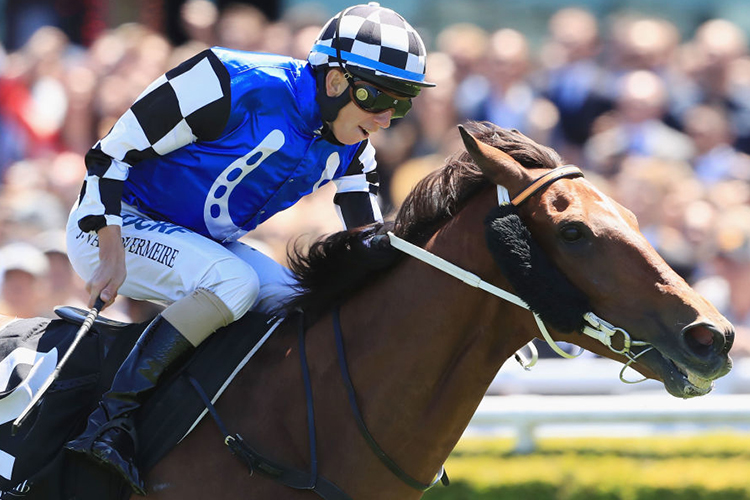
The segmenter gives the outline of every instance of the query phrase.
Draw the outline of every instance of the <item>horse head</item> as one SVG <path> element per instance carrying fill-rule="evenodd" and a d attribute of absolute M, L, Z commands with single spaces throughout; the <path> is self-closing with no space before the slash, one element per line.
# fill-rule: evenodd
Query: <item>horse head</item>
<path fill-rule="evenodd" d="M 508 205 L 531 235 L 530 245 L 540 247 L 533 262 L 544 262 L 542 255 L 553 264 L 532 274 L 534 279 L 508 277 L 516 289 L 527 288 L 526 295 L 542 290 L 539 314 L 552 331 L 552 337 L 572 343 L 596 353 L 628 364 L 647 377 L 662 381 L 670 394 L 684 398 L 706 394 L 712 389 L 714 380 L 728 373 L 733 365 L 728 355 L 734 335 L 734 328 L 710 303 L 691 288 L 664 260 L 641 233 L 635 215 L 585 179 L 574 166 L 566 173 L 557 152 L 534 143 L 517 131 L 503 131 L 504 138 L 490 146 L 461 127 L 461 134 L 468 152 L 487 179 L 515 195 Z M 619 340 L 613 338 L 611 347 L 582 332 L 601 319 Z M 488 230 L 488 244 L 496 260 L 503 261 L 497 250 L 508 243 L 498 240 L 508 235 Z M 559 270 L 561 280 L 548 275 L 547 269 Z M 498 137 L 491 129 L 484 131 L 483 138 Z M 632 343 L 633 349 L 625 349 L 622 343 Z M 544 177 L 550 178 L 548 182 L 537 181 Z"/>

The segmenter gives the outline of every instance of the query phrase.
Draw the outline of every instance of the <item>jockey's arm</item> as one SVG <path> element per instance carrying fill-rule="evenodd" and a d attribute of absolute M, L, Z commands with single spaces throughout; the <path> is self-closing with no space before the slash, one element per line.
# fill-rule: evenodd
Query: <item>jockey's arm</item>
<path fill-rule="evenodd" d="M 141 161 L 160 157 L 196 141 L 209 141 L 219 137 L 229 119 L 229 77 L 225 67 L 213 52 L 205 50 L 171 70 L 151 83 L 131 107 L 117 121 L 110 132 L 89 151 L 85 158 L 87 174 L 79 205 L 79 227 L 83 232 L 96 231 L 107 225 L 122 225 L 120 214 L 123 185 L 128 176 L 129 168 Z M 195 94 L 200 92 L 207 81 L 218 81 L 223 95 L 199 109 L 200 114 L 197 119 L 194 112 L 190 117 L 183 116 L 195 106 Z M 179 80 L 180 84 L 176 86 L 170 82 Z"/>
<path fill-rule="evenodd" d="M 125 253 L 121 237 L 122 218 L 120 214 L 123 189 L 130 167 L 141 161 L 165 155 L 197 140 L 213 140 L 219 136 L 228 122 L 229 106 L 228 74 L 220 61 L 209 49 L 180 64 L 156 80 L 146 89 L 126 113 L 116 122 L 111 131 L 88 152 L 85 158 L 87 174 L 79 203 L 79 228 L 85 232 L 98 232 L 100 264 L 86 286 L 91 296 L 90 308 L 99 294 L 108 306 L 113 302 L 126 276 Z M 212 79 L 220 81 L 224 95 L 202 108 L 199 122 L 181 115 L 195 101 L 192 93 L 201 91 L 201 85 Z M 179 76 L 181 84 L 178 89 L 169 82 Z"/>
<path fill-rule="evenodd" d="M 349 229 L 383 221 L 377 197 L 379 184 L 374 155 L 375 151 L 369 141 L 364 141 L 345 173 L 342 177 L 334 180 L 337 190 L 334 201 L 338 214 L 345 228 Z"/>

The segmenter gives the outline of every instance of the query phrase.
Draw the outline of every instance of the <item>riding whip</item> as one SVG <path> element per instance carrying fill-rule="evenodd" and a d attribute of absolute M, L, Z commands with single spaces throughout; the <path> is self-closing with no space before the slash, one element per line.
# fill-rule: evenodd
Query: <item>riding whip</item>
<path fill-rule="evenodd" d="M 12 424 L 11 435 L 15 435 L 33 409 L 50 386 L 56 381 L 60 374 L 62 369 L 82 339 L 90 329 L 104 305 L 104 303 L 99 296 L 95 302 L 94 306 L 90 309 L 83 323 L 77 332 L 71 344 L 51 375 L 45 381 L 30 402 Z"/>

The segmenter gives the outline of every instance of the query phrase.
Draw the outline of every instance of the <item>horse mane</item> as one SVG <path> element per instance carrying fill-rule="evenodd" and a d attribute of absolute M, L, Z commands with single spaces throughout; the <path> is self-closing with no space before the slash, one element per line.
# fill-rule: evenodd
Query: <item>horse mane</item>
<path fill-rule="evenodd" d="M 303 309 L 308 321 L 313 321 L 329 310 L 331 306 L 346 299 L 367 283 L 374 282 L 404 257 L 403 253 L 391 247 L 385 234 L 387 230 L 417 245 L 424 245 L 434 233 L 461 210 L 469 199 L 489 183 L 466 150 L 450 156 L 443 167 L 429 174 L 416 185 L 404 201 L 393 222 L 372 225 L 335 233 L 314 241 L 306 252 L 301 249 L 298 240 L 288 249 L 289 268 L 297 275 L 296 292 L 282 307 L 282 312 Z M 552 149 L 538 144 L 518 131 L 501 128 L 489 122 L 468 122 L 465 128 L 478 140 L 504 151 L 526 168 L 554 168 L 562 163 L 560 156 Z"/>

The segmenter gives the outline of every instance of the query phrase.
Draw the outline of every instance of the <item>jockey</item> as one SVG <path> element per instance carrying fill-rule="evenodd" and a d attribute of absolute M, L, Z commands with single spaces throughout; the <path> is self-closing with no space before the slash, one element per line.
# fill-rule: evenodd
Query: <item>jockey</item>
<path fill-rule="evenodd" d="M 376 197 L 378 184 L 374 149 L 368 137 L 406 114 L 422 88 L 435 85 L 424 80 L 426 51 L 420 36 L 398 13 L 373 3 L 346 8 L 325 24 L 306 61 L 275 55 L 243 52 L 215 47 L 194 56 L 154 81 L 85 157 L 87 173 L 80 198 L 71 213 L 67 229 L 68 252 L 75 271 L 86 281 L 90 308 L 98 296 L 110 306 L 117 294 L 167 305 L 142 334 L 80 436 L 66 445 L 67 449 L 84 454 L 120 473 L 138 495 L 146 492 L 134 460 L 133 415 L 168 370 L 183 361 L 210 333 L 242 317 L 250 308 L 269 312 L 289 293 L 294 279 L 286 268 L 237 239 L 331 180 L 337 187 L 334 203 L 345 227 L 355 227 L 382 220 Z"/>

